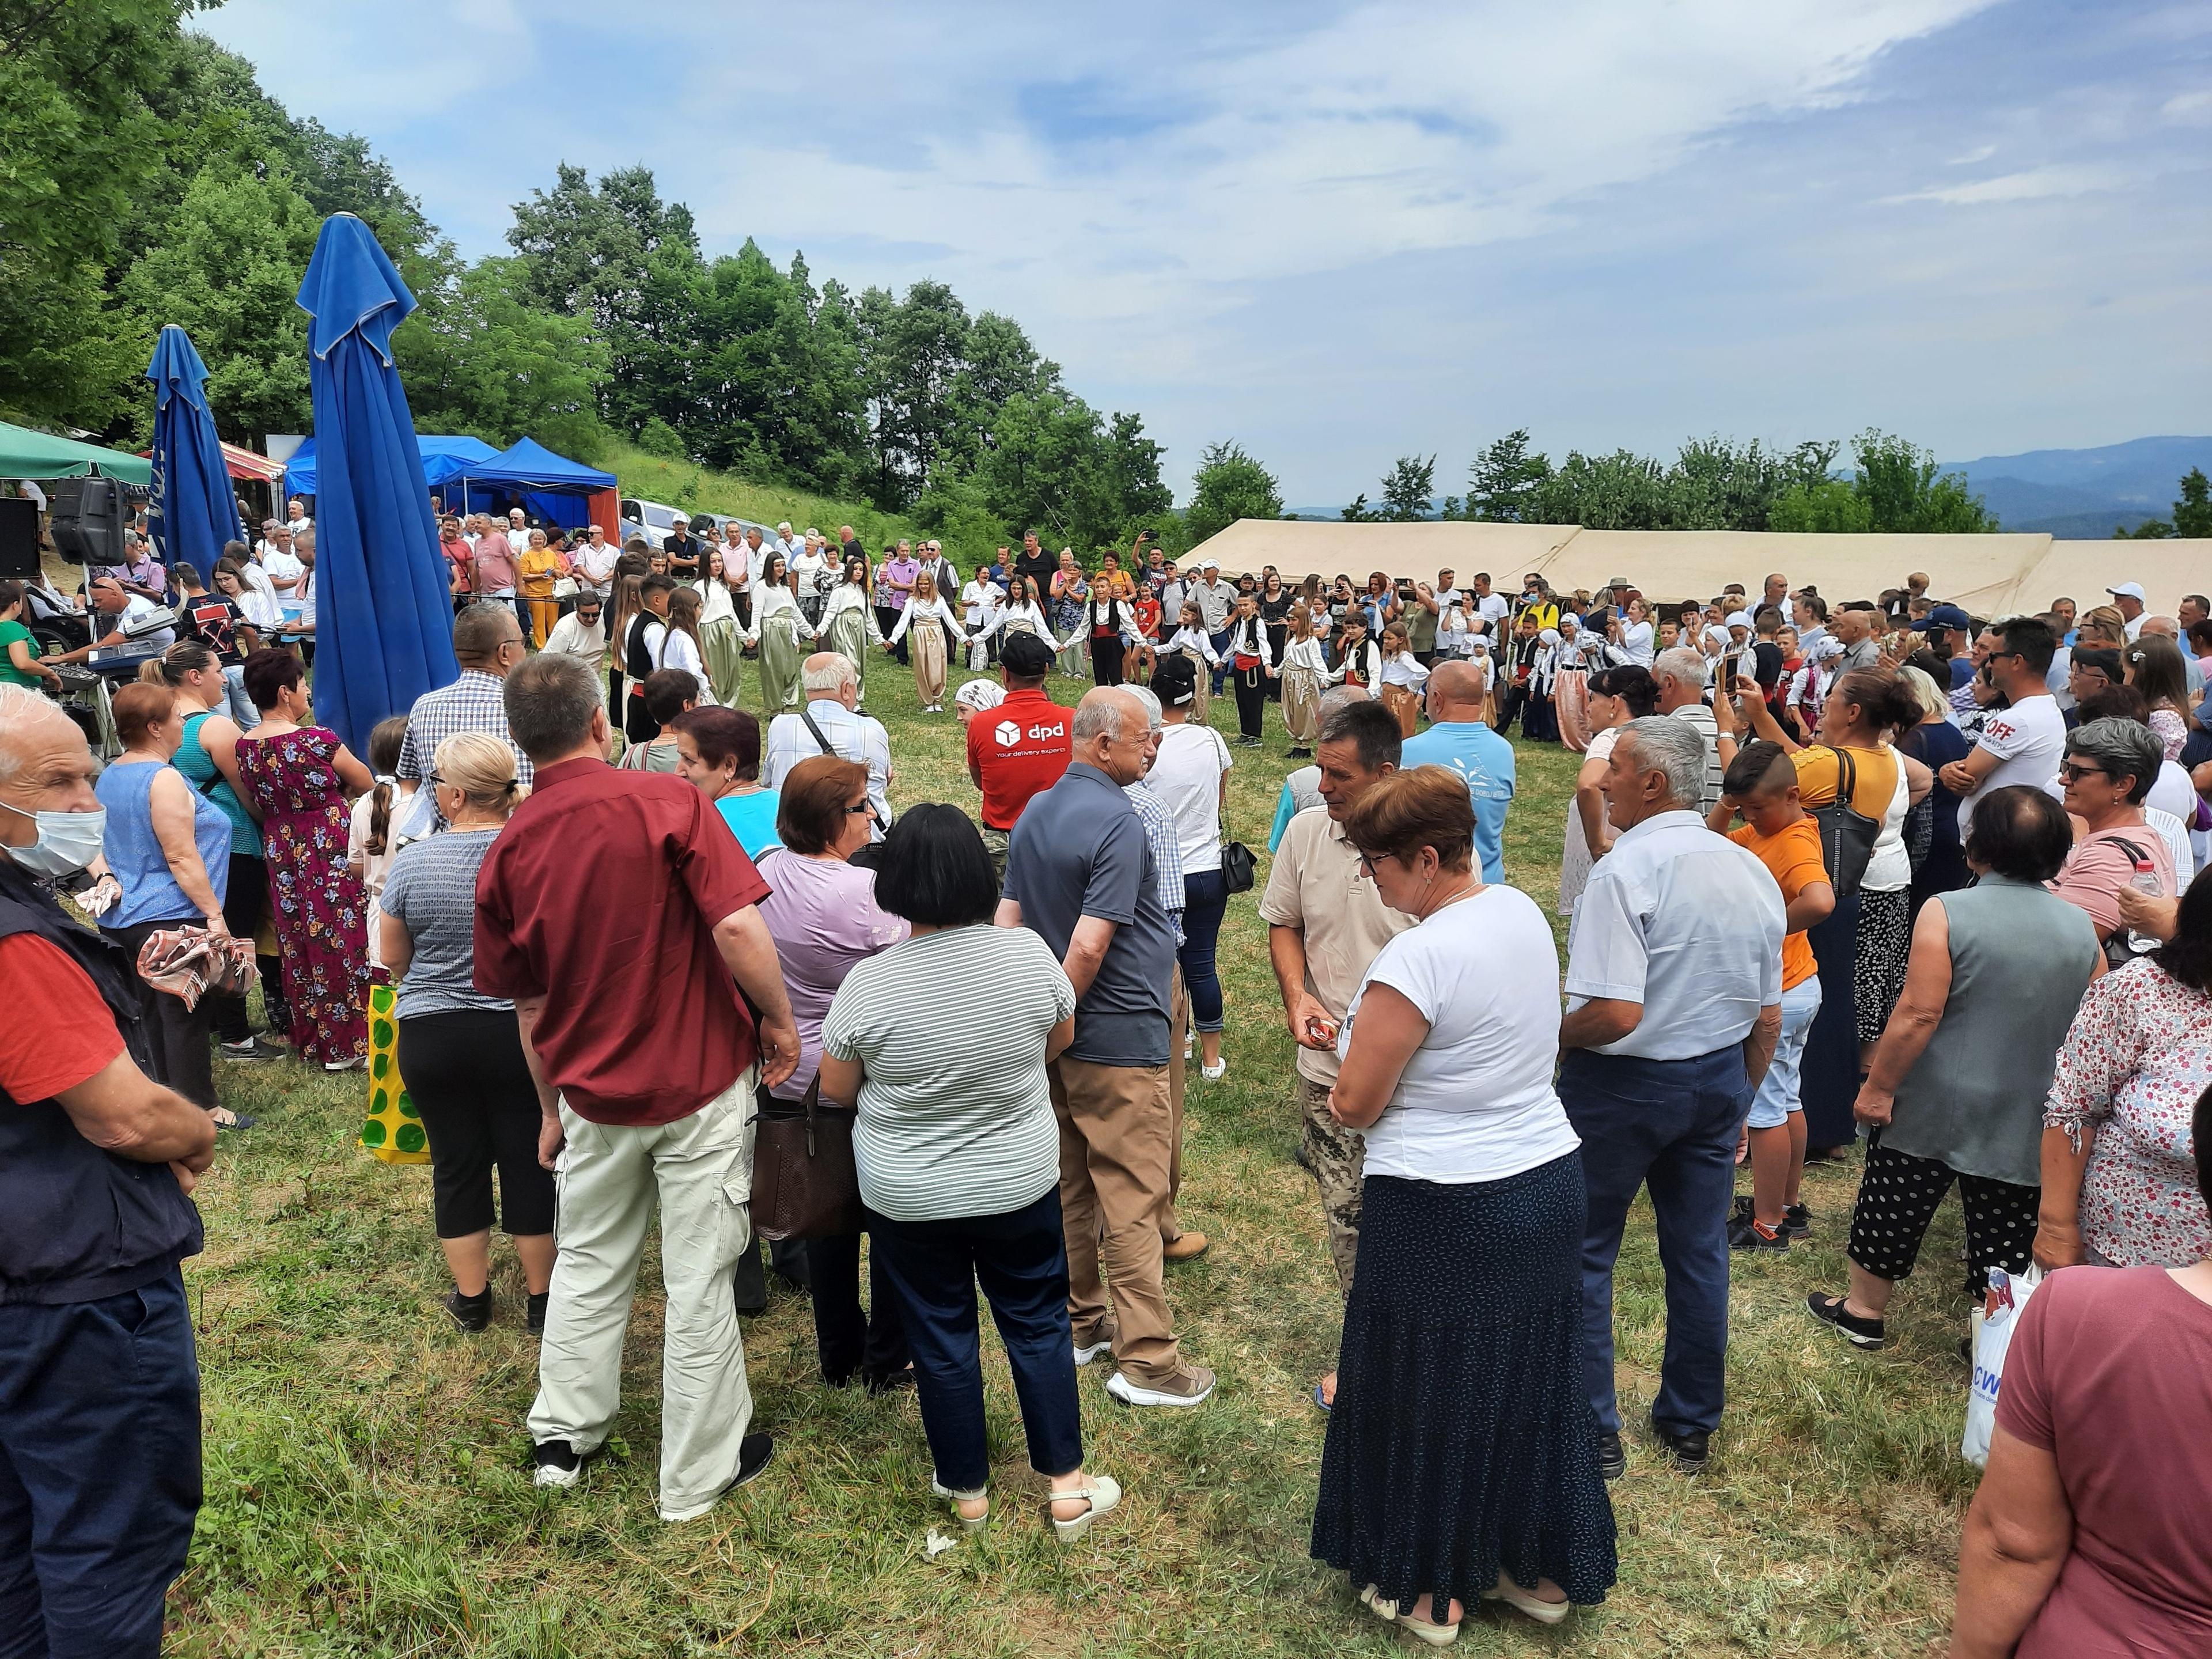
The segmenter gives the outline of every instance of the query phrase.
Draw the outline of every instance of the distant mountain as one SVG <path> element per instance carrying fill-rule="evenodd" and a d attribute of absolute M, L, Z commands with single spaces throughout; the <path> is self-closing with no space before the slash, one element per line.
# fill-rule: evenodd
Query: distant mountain
<path fill-rule="evenodd" d="M 2212 437 L 2165 436 L 2143 438 L 2097 448 L 2041 451 L 1942 465 L 1944 471 L 1962 472 L 2008 531 L 2044 532 L 2068 538 L 2101 539 L 2118 527 L 2132 528 L 2151 517 L 2166 517 L 2179 493 L 2179 479 L 2193 466 L 2212 471 Z"/>

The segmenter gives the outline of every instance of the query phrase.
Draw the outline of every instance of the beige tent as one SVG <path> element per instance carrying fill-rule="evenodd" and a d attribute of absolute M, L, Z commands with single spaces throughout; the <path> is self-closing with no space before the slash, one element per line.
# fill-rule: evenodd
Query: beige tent
<path fill-rule="evenodd" d="M 2112 585 L 2132 580 L 2143 586 L 2149 613 L 2172 616 L 2183 594 L 2212 592 L 2212 538 L 2173 538 L 2160 540 L 2053 540 L 2045 556 L 2025 576 L 2014 594 L 2013 609 L 2040 611 L 2059 597 L 2073 598 L 2081 611 L 2110 600 L 2106 591 Z"/>
<path fill-rule="evenodd" d="M 1654 600 L 1710 599 L 1735 580 L 1756 595 L 1768 573 L 1783 573 L 1793 590 L 1809 584 L 1831 602 L 1878 599 L 1883 590 L 1903 587 L 1909 574 L 1925 572 L 1933 597 L 1956 602 L 1979 616 L 2006 610 L 2023 577 L 2047 555 L 2052 539 L 2045 534 L 1898 535 L 1793 534 L 1723 532 L 1607 532 L 1583 530 L 1564 545 L 1542 572 L 1557 591 L 1592 590 L 1623 575 Z"/>
<path fill-rule="evenodd" d="M 1218 560 L 1224 574 L 1255 574 L 1270 563 L 1294 586 L 1310 573 L 1329 580 L 1342 573 L 1361 584 L 1371 572 L 1432 581 L 1442 569 L 1451 569 L 1463 585 L 1478 572 L 1489 572 L 1500 589 L 1516 591 L 1523 572 L 1537 569 L 1577 532 L 1575 526 L 1444 521 L 1381 524 L 1338 521 L 1241 520 L 1210 538 L 1180 562 L 1184 568 L 1207 556 Z"/>

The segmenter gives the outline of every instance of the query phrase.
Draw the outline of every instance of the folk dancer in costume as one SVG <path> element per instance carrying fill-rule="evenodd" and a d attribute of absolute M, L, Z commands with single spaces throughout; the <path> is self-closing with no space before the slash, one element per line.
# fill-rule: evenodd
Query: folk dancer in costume
<path fill-rule="evenodd" d="M 1587 684 L 1589 665 L 1585 657 L 1585 636 L 1578 617 L 1572 611 L 1565 611 L 1558 631 L 1560 637 L 1554 665 L 1553 702 L 1561 743 L 1573 753 L 1585 752 L 1590 736 L 1587 704 Z"/>
<path fill-rule="evenodd" d="M 1293 606 L 1288 616 L 1289 632 L 1280 667 L 1283 717 L 1291 738 L 1290 757 L 1310 759 L 1317 738 L 1322 689 L 1337 684 L 1342 678 L 1341 669 L 1330 669 L 1319 641 L 1314 635 L 1312 613 L 1304 603 Z"/>
<path fill-rule="evenodd" d="M 817 630 L 805 613 L 793 587 L 787 559 L 781 552 L 773 552 L 764 559 L 756 586 L 752 626 L 745 634 L 746 641 L 757 648 L 766 719 L 799 707 L 802 659 L 801 640 L 811 645 L 818 639 Z"/>
<path fill-rule="evenodd" d="M 942 712 L 950 643 L 960 632 L 954 611 L 939 594 L 933 574 L 926 569 L 915 576 L 914 592 L 883 647 L 890 652 L 903 639 L 908 639 L 910 660 L 915 680 L 918 699 L 924 713 Z"/>
<path fill-rule="evenodd" d="M 1239 716 L 1239 746 L 1257 747 L 1261 743 L 1267 681 L 1278 677 L 1266 628 L 1259 615 L 1255 594 L 1241 593 L 1230 627 L 1229 653 Z"/>
<path fill-rule="evenodd" d="M 1430 671 L 1412 653 L 1409 629 L 1401 622 L 1393 622 L 1383 629 L 1380 698 L 1398 720 L 1401 738 L 1412 738 L 1417 730 L 1423 692 Z"/>
<path fill-rule="evenodd" d="M 843 577 L 825 602 L 818 637 L 825 647 L 844 656 L 853 664 L 860 683 L 859 707 L 865 708 L 865 665 L 868 645 L 885 643 L 872 600 L 867 561 L 857 556 L 846 559 Z"/>
<path fill-rule="evenodd" d="M 736 601 L 738 596 L 730 581 L 730 555 L 723 545 L 710 545 L 704 556 L 704 573 L 693 586 L 702 602 L 697 629 L 707 671 L 706 679 L 715 703 L 726 707 L 738 706 L 744 635 Z M 744 553 L 740 542 L 736 556 L 742 561 Z"/>
<path fill-rule="evenodd" d="M 1197 602 L 1186 600 L 1179 607 L 1177 629 L 1160 647 L 1159 655 L 1181 654 L 1188 657 L 1198 669 L 1194 702 L 1188 723 L 1202 726 L 1208 724 L 1210 675 L 1222 662 L 1205 627 L 1202 612 Z"/>

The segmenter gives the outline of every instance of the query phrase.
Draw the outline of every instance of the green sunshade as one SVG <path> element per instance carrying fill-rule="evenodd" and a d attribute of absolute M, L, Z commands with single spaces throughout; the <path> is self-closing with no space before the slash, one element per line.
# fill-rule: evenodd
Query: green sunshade
<path fill-rule="evenodd" d="M 148 459 L 0 422 L 0 477 L 40 480 L 89 476 L 95 469 L 101 475 L 128 483 L 151 484 L 151 461 Z"/>

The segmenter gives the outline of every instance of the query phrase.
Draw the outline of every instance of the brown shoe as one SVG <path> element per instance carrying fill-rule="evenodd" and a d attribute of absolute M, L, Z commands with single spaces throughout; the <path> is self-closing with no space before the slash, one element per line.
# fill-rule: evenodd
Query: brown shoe
<path fill-rule="evenodd" d="M 1108 1392 L 1123 1403 L 1139 1407 L 1194 1407 L 1201 1403 L 1211 1395 L 1217 1380 L 1213 1372 L 1203 1367 L 1183 1365 L 1174 1377 L 1152 1383 L 1137 1382 L 1126 1370 L 1118 1370 L 1107 1382 Z"/>
<path fill-rule="evenodd" d="M 1163 1249 L 1164 1259 L 1170 1263 L 1193 1260 L 1205 1254 L 1210 1243 L 1206 1234 L 1196 1231 L 1186 1231 L 1173 1240 L 1164 1243 Z"/>

